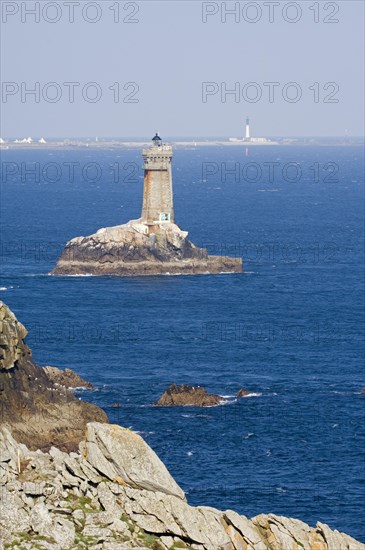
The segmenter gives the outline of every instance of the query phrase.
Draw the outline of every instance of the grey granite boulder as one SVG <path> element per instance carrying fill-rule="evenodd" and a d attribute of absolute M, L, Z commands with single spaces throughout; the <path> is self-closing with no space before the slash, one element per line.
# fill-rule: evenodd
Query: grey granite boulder
<path fill-rule="evenodd" d="M 0 542 L 2 539 L 5 544 L 11 541 L 11 533 L 18 531 L 27 532 L 31 529 L 29 517 L 23 508 L 23 501 L 16 495 L 11 494 L 4 486 L 0 488 Z"/>
<path fill-rule="evenodd" d="M 212 508 L 204 507 L 192 507 L 182 500 L 171 495 L 148 491 L 125 488 L 124 493 L 119 498 L 128 516 L 141 528 L 150 533 L 159 534 L 163 533 L 183 539 L 189 539 L 193 543 L 201 544 L 207 550 L 233 550 L 230 539 L 221 520 L 221 512 Z"/>
<path fill-rule="evenodd" d="M 96 470 L 109 479 L 120 484 L 151 491 L 158 491 L 162 493 L 173 495 L 181 499 L 185 499 L 184 493 L 172 477 L 165 466 L 155 453 L 138 434 L 129 430 L 116 425 L 110 425 L 98 423 L 89 423 L 87 428 L 86 441 L 81 447 L 81 451 L 87 460 Z"/>

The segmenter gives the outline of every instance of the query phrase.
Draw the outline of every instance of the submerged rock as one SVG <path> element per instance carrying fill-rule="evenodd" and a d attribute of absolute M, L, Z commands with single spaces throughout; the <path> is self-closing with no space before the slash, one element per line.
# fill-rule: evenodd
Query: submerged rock
<path fill-rule="evenodd" d="M 251 392 L 245 389 L 241 389 L 237 392 L 236 396 L 237 398 L 241 398 L 246 397 L 251 394 Z"/>
<path fill-rule="evenodd" d="M 158 401 L 153 404 L 157 406 L 191 406 L 202 407 L 219 405 L 223 399 L 221 396 L 207 393 L 205 389 L 199 386 L 193 387 L 185 384 L 181 385 L 172 384 L 163 394 Z"/>
<path fill-rule="evenodd" d="M 84 436 L 87 423 L 92 421 L 107 422 L 107 416 L 99 407 L 75 398 L 71 392 L 65 388 L 54 385 L 44 370 L 33 361 L 30 350 L 24 341 L 27 331 L 5 304 L 0 301 L 0 388 L 1 392 L 0 413 L 2 425 L 8 427 L 19 442 L 26 444 L 31 449 L 48 449 L 54 445 L 66 450 L 76 450 L 80 441 Z"/>

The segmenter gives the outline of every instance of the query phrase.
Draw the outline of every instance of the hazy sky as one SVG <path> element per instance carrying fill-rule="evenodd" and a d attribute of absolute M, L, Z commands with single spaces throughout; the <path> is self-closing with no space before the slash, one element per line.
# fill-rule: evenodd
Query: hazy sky
<path fill-rule="evenodd" d="M 313 135 L 317 136 L 364 135 L 364 115 L 363 102 L 364 80 L 364 5 L 363 1 L 236 2 L 164 1 L 56 1 L 25 2 L 1 0 L 2 15 L 1 62 L 2 93 L 1 98 L 1 137 L 150 136 L 157 129 L 164 136 L 241 136 L 246 116 L 251 118 L 253 133 L 257 136 Z M 24 4 L 28 10 L 39 9 L 39 22 L 35 22 L 35 16 L 24 11 Z M 37 97 L 24 93 L 30 89 L 36 89 Z M 235 92 L 224 96 L 224 87 Z M 203 102 L 202 88 L 209 92 Z M 223 13 L 234 8 L 235 14 Z M 74 102 L 69 101 L 74 89 Z M 269 100 L 270 89 L 274 96 Z"/>

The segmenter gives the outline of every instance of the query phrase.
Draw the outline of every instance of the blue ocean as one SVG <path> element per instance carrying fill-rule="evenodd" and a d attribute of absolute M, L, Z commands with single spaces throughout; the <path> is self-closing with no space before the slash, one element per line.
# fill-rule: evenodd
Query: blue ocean
<path fill-rule="evenodd" d="M 364 259 L 363 236 L 364 212 L 363 149 L 359 146 L 294 146 L 249 147 L 193 146 L 174 150 L 173 172 L 176 221 L 196 245 L 206 247 L 211 254 L 243 257 L 245 273 L 208 276 L 160 276 L 128 278 L 48 276 L 68 239 L 93 233 L 102 227 L 122 224 L 140 216 L 143 181 L 141 152 L 139 148 L 122 149 L 82 148 L 2 151 L 1 214 L 1 262 L 0 299 L 7 303 L 29 330 L 27 341 L 38 364 L 72 368 L 96 385 L 94 390 L 79 392 L 80 397 L 104 407 L 111 421 L 138 431 L 155 450 L 187 494 L 190 504 L 233 509 L 249 517 L 266 512 L 298 518 L 314 526 L 318 520 L 365 542 L 364 500 L 365 494 L 364 451 L 365 447 L 364 372 Z M 198 385 L 226 397 L 224 405 L 210 408 L 159 408 L 152 405 L 171 383 Z M 252 393 L 249 397 L 237 400 L 234 395 L 243 387 Z"/>

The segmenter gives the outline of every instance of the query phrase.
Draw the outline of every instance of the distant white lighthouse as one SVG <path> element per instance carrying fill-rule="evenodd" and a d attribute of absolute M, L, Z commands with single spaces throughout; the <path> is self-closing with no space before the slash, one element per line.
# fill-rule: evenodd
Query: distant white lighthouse
<path fill-rule="evenodd" d="M 248 116 L 246 120 L 246 125 L 245 140 L 249 141 L 250 139 L 250 122 Z"/>
<path fill-rule="evenodd" d="M 262 137 L 251 137 L 250 126 L 250 121 L 249 117 L 246 118 L 245 137 L 241 138 L 229 138 L 229 142 L 237 143 L 243 143 L 246 145 L 277 145 L 278 143 L 279 142 L 272 141 L 269 139 Z"/>

